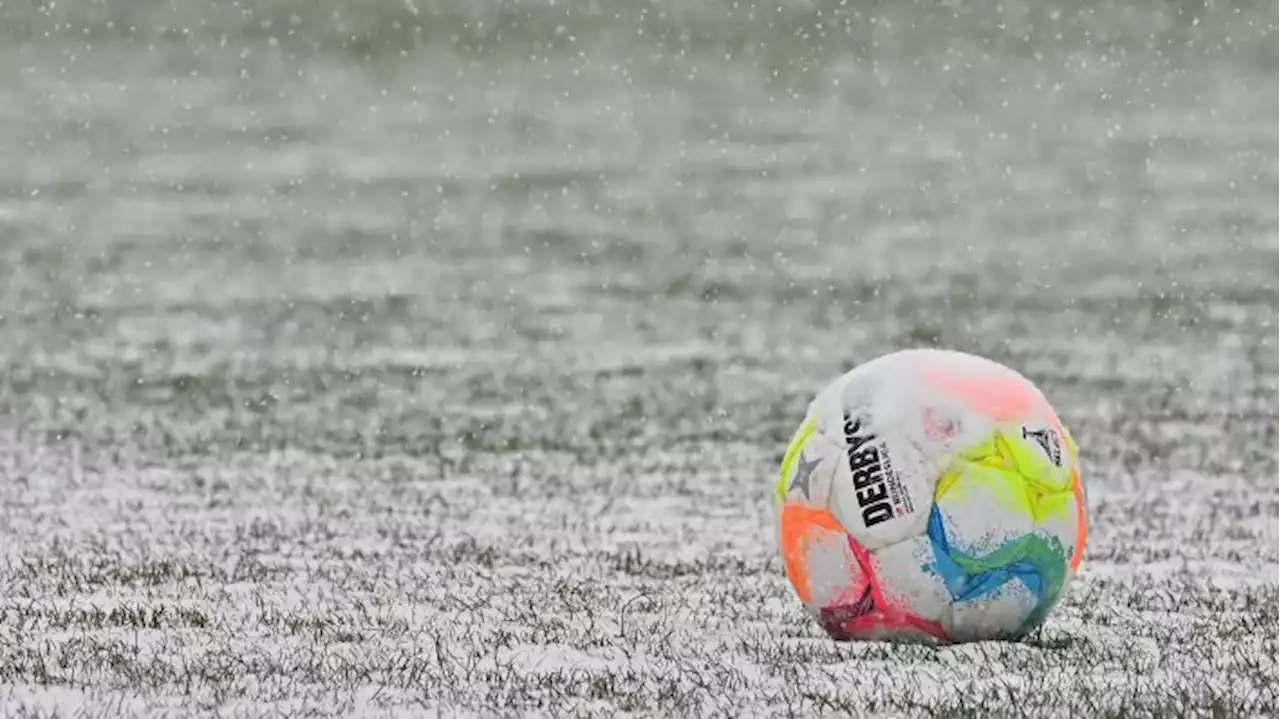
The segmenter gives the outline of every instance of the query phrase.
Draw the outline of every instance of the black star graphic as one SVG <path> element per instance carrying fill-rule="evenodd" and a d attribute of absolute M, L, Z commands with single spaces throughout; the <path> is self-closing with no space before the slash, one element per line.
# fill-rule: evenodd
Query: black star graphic
<path fill-rule="evenodd" d="M 810 478 L 813 471 L 821 462 L 821 458 L 811 461 L 807 461 L 802 451 L 799 460 L 799 465 L 789 488 L 789 492 L 798 488 L 801 489 L 806 500 L 810 499 Z"/>

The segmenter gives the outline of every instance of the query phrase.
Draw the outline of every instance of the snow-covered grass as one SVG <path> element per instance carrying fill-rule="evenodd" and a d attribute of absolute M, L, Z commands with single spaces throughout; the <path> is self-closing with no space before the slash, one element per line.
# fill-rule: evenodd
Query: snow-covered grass
<path fill-rule="evenodd" d="M 383 447 L 369 455 L 312 449 L 180 453 L 168 459 L 77 439 L 50 441 L 10 432 L 0 444 L 5 560 L 0 572 L 0 680 L 12 705 L 62 712 L 89 706 L 91 716 L 200 707 L 236 714 L 464 713 L 707 715 L 850 713 L 957 715 L 1265 716 L 1276 708 L 1277 512 L 1274 457 L 1232 470 L 1204 460 L 1198 470 L 1142 445 L 1178 419 L 1133 415 L 1110 441 L 1142 456 L 1090 457 L 1093 531 L 1088 561 L 1044 630 L 1025 641 L 937 648 L 833 643 L 801 612 L 774 556 L 766 489 L 778 447 L 729 439 L 639 440 L 617 450 L 553 450 L 509 441 L 503 450 L 474 451 L 456 439 L 442 441 L 438 456 L 412 456 Z M 1267 451 L 1221 421 L 1177 434 L 1185 457 Z M 652 381 L 641 371 L 625 382 L 643 394 Z M 1082 438 L 1112 428 L 1085 417 Z"/>
<path fill-rule="evenodd" d="M 0 348 L 0 716 L 490 716 L 1275 716 L 1277 711 L 1278 549 L 1275 3 L 1200 11 L 1183 3 L 1003 3 L 1000 10 L 898 2 L 879 14 L 838 3 L 644 3 L 563 19 L 565 3 L 394 3 L 348 18 L 343 1 L 276 0 L 187 18 L 184 3 L 0 4 Z M 832 643 L 802 612 L 777 562 L 768 491 L 783 449 L 814 392 L 847 367 L 893 349 L 923 345 L 974 351 L 1020 369 L 1044 389 L 1081 446 L 1093 527 L 1083 568 L 1045 627 L 1021 643 L 934 647 Z M 459 7 L 492 9 L 462 23 Z"/>

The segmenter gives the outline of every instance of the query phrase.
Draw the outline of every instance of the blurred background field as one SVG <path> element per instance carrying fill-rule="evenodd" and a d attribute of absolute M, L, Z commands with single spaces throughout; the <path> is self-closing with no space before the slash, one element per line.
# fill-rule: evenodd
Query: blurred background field
<path fill-rule="evenodd" d="M 104 716 L 205 707 L 239 715 L 389 713 L 894 714 L 1275 715 L 1277 700 L 1277 5 L 1267 2 L 492 2 L 4 2 L 0 6 L 0 614 L 0 693 L 7 705 Z M 1082 445 L 1094 528 L 1082 575 L 1044 632 L 1026 643 L 931 650 L 831 644 L 800 612 L 775 558 L 767 489 L 784 445 L 814 391 L 850 365 L 902 346 L 946 346 L 984 354 L 1022 369 L 1044 389 Z"/>

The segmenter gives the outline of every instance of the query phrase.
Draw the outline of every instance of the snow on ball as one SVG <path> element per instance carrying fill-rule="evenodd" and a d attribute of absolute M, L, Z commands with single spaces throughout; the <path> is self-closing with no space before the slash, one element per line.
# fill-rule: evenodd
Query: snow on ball
<path fill-rule="evenodd" d="M 1081 561 L 1087 529 L 1086 502 L 1075 443 L 1042 393 L 1018 372 L 981 357 L 947 350 L 908 350 L 885 355 L 852 369 L 818 393 L 787 449 L 774 493 L 783 569 L 808 612 L 835 638 L 952 642 L 1019 638 L 1045 621 Z"/>

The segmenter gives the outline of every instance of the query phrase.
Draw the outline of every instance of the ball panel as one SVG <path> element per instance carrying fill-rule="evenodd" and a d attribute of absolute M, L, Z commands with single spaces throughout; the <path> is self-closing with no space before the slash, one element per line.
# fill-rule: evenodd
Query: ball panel
<path fill-rule="evenodd" d="M 832 510 L 861 544 L 873 549 L 897 542 L 922 532 L 927 519 L 936 471 L 932 463 L 922 452 L 919 445 L 895 425 L 884 423 L 865 407 L 846 407 L 842 412 L 840 441 L 845 458 L 835 469 L 832 481 Z M 916 426 L 920 433 L 922 411 L 917 411 Z"/>
<path fill-rule="evenodd" d="M 941 576 L 953 600 L 953 610 L 961 604 L 977 602 L 989 596 L 1002 594 L 1008 589 L 1004 586 L 1014 579 L 1029 592 L 1033 600 L 1028 610 L 1018 614 L 1017 628 L 1024 633 L 1042 622 L 1056 602 L 1067 579 L 1068 566 L 1067 553 L 1058 538 L 1033 531 L 1005 541 L 985 553 L 972 553 L 958 549 L 951 541 L 941 510 L 936 507 L 930 519 L 928 535 L 934 550 L 934 562 L 931 568 Z"/>
<path fill-rule="evenodd" d="M 918 367 L 882 365 L 879 372 L 865 374 L 845 386 L 843 410 L 860 418 L 891 443 L 912 448 L 929 464 L 951 457 L 959 451 L 986 436 L 994 429 L 994 424 L 985 416 L 972 410 L 959 398 L 939 392 L 922 379 Z M 932 485 L 932 475 L 927 484 Z"/>
<path fill-rule="evenodd" d="M 978 464 L 961 463 L 940 481 L 933 509 L 944 527 L 951 546 L 964 553 L 974 555 L 992 552 L 1002 545 L 1026 535 L 1034 529 L 1034 513 L 1023 484 L 1005 472 Z"/>
<path fill-rule="evenodd" d="M 1036 523 L 1037 529 L 1046 536 L 1055 538 L 1066 551 L 1071 571 L 1078 565 L 1080 535 L 1078 501 L 1076 496 L 1071 490 L 1046 496 L 1042 499 Z"/>
<path fill-rule="evenodd" d="M 825 509 L 810 507 L 800 503 L 788 502 L 782 506 L 780 514 L 780 545 L 785 571 L 802 603 L 814 613 L 822 606 L 855 593 L 862 572 L 847 542 L 847 535 L 840 523 Z"/>
<path fill-rule="evenodd" d="M 1082 561 L 1087 541 L 1088 522 L 1087 517 L 1087 495 L 1078 470 L 1073 472 L 1072 483 L 1072 489 L 1075 500 L 1076 522 L 1076 535 L 1070 561 L 1070 568 L 1074 572 Z"/>
<path fill-rule="evenodd" d="M 1026 617 L 1034 611 L 1038 601 L 1034 591 L 1025 585 L 1019 577 L 1009 576 L 989 591 L 971 598 L 959 600 L 952 605 L 952 611 L 946 626 L 949 636 L 960 642 L 996 638 L 1015 638 L 1025 634 Z"/>
<path fill-rule="evenodd" d="M 775 506 L 780 506 L 788 493 L 788 487 L 796 468 L 796 463 L 805 445 L 816 430 L 816 423 L 812 417 L 807 417 L 793 435 L 789 443 L 780 466 L 778 479 L 775 483 L 773 495 Z"/>
<path fill-rule="evenodd" d="M 1076 534 L 1071 553 L 1070 566 L 1073 572 L 1077 569 L 1083 558 L 1086 545 L 1088 526 L 1088 501 L 1087 488 L 1083 481 L 1079 462 L 1078 449 L 1071 435 L 1064 428 L 1063 437 L 1069 458 L 1071 475 L 1070 488 L 1075 500 L 1074 508 L 1076 517 L 1075 526 Z"/>
<path fill-rule="evenodd" d="M 985 416 L 998 423 L 1005 423 L 1036 419 L 1052 424 L 1058 430 L 1061 426 L 1051 406 L 1037 387 L 1018 372 L 987 359 L 957 352 L 924 350 L 911 353 L 911 360 L 924 382 L 934 389 L 964 402 L 969 409 Z"/>
<path fill-rule="evenodd" d="M 935 642 L 947 642 L 947 635 L 940 621 L 923 617 L 912 611 L 897 598 L 887 594 L 876 571 L 876 564 L 871 552 L 857 542 L 852 536 L 847 536 L 847 543 L 859 567 L 860 590 L 843 601 L 825 606 L 819 611 L 819 622 L 831 637 L 839 639 L 879 639 L 886 638 L 924 640 Z"/>
<path fill-rule="evenodd" d="M 827 508 L 830 501 L 832 477 L 835 470 L 843 461 L 843 454 L 837 446 L 828 440 L 816 428 L 816 424 L 807 421 L 796 434 L 783 460 L 774 490 L 775 505 L 791 502 L 798 502 L 814 507 Z"/>
<path fill-rule="evenodd" d="M 859 368 L 855 368 L 830 384 L 815 397 L 809 408 L 809 416 L 813 418 L 819 431 L 834 440 L 842 436 L 844 425 L 844 416 L 847 405 L 845 399 L 851 385 L 858 387 Z"/>
<path fill-rule="evenodd" d="M 928 620 L 940 621 L 949 610 L 952 598 L 941 575 L 932 569 L 934 552 L 931 540 L 925 534 L 904 540 L 871 552 L 873 573 L 883 594 L 885 602 Z"/>

